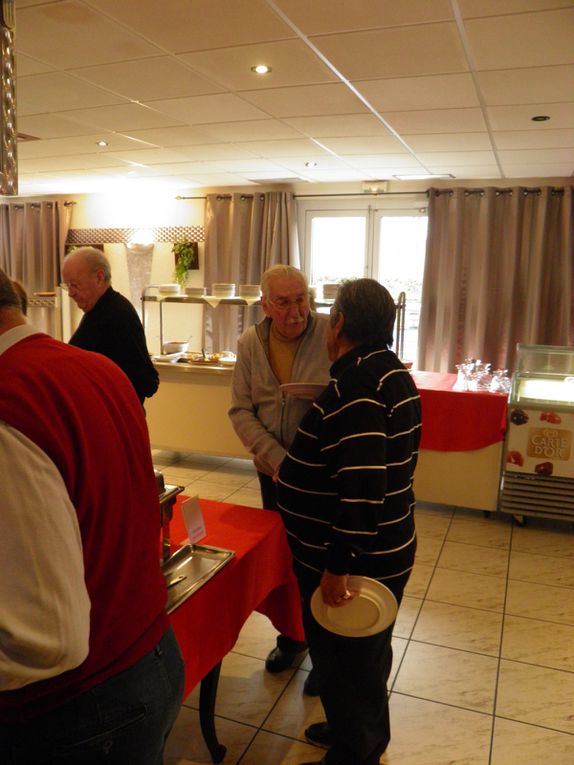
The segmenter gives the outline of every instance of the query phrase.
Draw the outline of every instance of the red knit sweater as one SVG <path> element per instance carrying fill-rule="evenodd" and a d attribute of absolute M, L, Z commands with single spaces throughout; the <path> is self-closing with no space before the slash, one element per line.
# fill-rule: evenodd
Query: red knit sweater
<path fill-rule="evenodd" d="M 160 570 L 158 541 L 160 524 L 159 504 L 145 417 L 130 381 L 117 366 L 103 356 L 76 349 L 38 333 L 16 343 L 0 356 L 0 418 L 27 436 L 51 458 L 61 474 L 78 516 L 83 545 L 86 584 L 91 600 L 89 656 L 78 668 L 14 691 L 0 692 L 0 720 L 6 721 L 33 717 L 65 702 L 135 663 L 153 648 L 167 628 L 165 581 Z"/>

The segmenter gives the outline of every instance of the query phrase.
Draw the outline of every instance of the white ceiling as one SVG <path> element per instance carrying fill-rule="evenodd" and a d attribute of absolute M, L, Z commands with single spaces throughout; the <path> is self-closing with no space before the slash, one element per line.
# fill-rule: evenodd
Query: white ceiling
<path fill-rule="evenodd" d="M 19 142 L 19 193 L 63 193 L 103 190 L 124 180 L 144 178 L 186 189 L 293 182 L 343 182 L 393 178 L 397 174 L 450 173 L 458 179 L 555 178 L 574 174 L 574 0 L 16 0 L 17 99 L 18 131 L 40 140 Z M 261 78 L 250 67 L 265 61 L 273 70 Z M 532 122 L 534 115 L 549 115 L 548 122 Z"/>

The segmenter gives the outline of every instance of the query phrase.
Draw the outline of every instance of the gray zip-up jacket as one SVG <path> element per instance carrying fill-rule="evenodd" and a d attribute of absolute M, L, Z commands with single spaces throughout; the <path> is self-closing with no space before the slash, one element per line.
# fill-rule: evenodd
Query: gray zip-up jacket
<path fill-rule="evenodd" d="M 283 397 L 278 379 L 272 369 L 269 359 L 269 335 L 271 320 L 265 317 L 259 324 L 250 327 L 239 337 L 237 359 L 232 380 L 232 404 L 228 413 L 237 435 L 252 455 L 257 470 L 272 476 L 281 463 L 294 437 L 300 421 L 312 402 L 291 395 Z M 301 382 L 328 383 L 330 363 L 327 353 L 325 333 L 328 325 L 328 317 L 321 314 L 310 313 L 307 326 L 294 358 L 290 382 Z"/>

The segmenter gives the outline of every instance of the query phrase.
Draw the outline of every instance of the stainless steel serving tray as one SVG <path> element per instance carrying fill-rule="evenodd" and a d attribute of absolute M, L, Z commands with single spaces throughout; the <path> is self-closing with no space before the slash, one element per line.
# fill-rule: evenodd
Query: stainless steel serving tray
<path fill-rule="evenodd" d="M 167 613 L 171 613 L 174 609 L 200 588 L 231 560 L 235 554 L 235 551 L 195 544 L 193 545 L 185 545 L 176 552 L 161 566 L 166 580 L 168 599 L 166 607 Z"/>

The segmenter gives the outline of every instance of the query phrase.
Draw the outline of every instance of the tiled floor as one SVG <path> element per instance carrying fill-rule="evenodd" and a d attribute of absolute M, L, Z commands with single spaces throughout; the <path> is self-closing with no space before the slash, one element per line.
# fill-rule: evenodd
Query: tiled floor
<path fill-rule="evenodd" d="M 571 524 L 530 519 L 523 528 L 507 517 L 483 517 L 482 513 L 449 507 L 419 505 L 417 511 L 419 556 L 399 614 L 393 640 L 395 660 L 391 680 L 392 741 L 381 762 L 390 765 L 564 765 L 574 762 L 574 532 Z M 274 643 L 275 631 L 266 618 L 256 613 L 249 618 L 233 651 L 224 659 L 216 709 L 216 725 L 220 741 L 227 746 L 226 765 L 292 765 L 321 758 L 322 751 L 305 743 L 304 727 L 323 718 L 320 700 L 302 696 L 302 686 L 310 666 L 306 657 L 300 666 L 272 676 L 264 671 L 264 658 Z M 169 482 L 186 485 L 186 493 L 260 507 L 257 478 L 249 461 L 154 451 L 154 461 Z M 167 745 L 165 765 L 193 765 L 211 762 L 199 729 L 197 688 L 187 699 Z"/>

